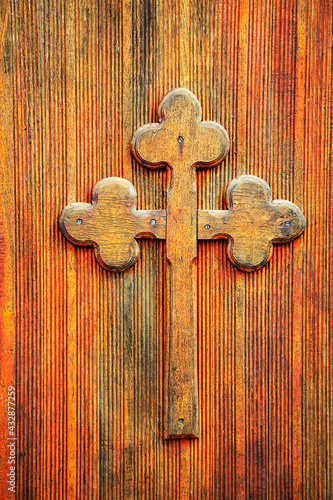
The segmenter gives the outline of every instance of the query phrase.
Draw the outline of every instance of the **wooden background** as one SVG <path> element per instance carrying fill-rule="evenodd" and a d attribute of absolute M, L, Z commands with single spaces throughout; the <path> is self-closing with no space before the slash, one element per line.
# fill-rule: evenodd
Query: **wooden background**
<path fill-rule="evenodd" d="M 328 0 L 115 0 L 109 1 L 59 0 L 1 0 L 1 145 L 1 294 L 1 447 L 0 452 L 1 498 L 7 498 L 6 430 L 6 397 L 8 385 L 16 385 L 18 399 L 17 498 L 84 499 L 104 498 L 121 499 L 333 499 L 333 406 L 332 263 L 332 3 Z M 56 221 L 64 205 L 76 201 L 90 202 L 91 187 L 104 176 L 123 176 L 132 181 L 138 190 L 139 208 L 165 208 L 165 172 L 146 170 L 132 161 L 129 144 L 139 125 L 156 121 L 156 105 L 168 90 L 180 86 L 191 89 L 203 105 L 203 119 L 218 120 L 230 134 L 231 148 L 226 163 L 198 174 L 198 208 L 225 209 L 224 190 L 230 179 L 245 173 L 260 176 L 270 184 L 273 197 L 287 199 L 300 205 L 308 223 L 303 237 L 290 244 L 277 247 L 268 266 L 252 275 L 237 271 L 225 258 L 225 241 L 198 243 L 198 297 L 200 440 L 163 442 L 163 361 L 165 330 L 165 242 L 142 241 L 139 264 L 122 274 L 110 274 L 99 267 L 90 249 L 73 247 L 62 238 Z"/>

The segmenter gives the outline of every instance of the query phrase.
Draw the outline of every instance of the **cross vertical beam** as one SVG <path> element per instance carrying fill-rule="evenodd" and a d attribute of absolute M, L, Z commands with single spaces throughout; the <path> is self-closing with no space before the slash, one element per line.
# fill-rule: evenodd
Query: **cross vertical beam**
<path fill-rule="evenodd" d="M 169 263 L 170 289 L 170 330 L 167 334 L 167 361 L 166 365 L 167 411 L 165 426 L 167 437 L 195 437 L 199 436 L 198 401 L 197 344 L 196 297 L 196 267 L 197 245 L 196 194 L 193 183 L 193 174 L 190 164 L 182 171 L 179 164 L 174 167 L 172 189 L 168 196 L 166 227 L 166 250 Z"/>
<path fill-rule="evenodd" d="M 159 107 L 160 123 L 145 126 L 138 130 L 134 136 L 132 143 L 133 154 L 139 162 L 150 168 L 158 168 L 167 165 L 171 168 L 171 184 L 167 199 L 166 244 L 170 281 L 170 329 L 167 333 L 167 358 L 166 381 L 167 407 L 165 427 L 166 438 L 199 437 L 198 381 L 197 372 L 197 337 L 196 286 L 197 228 L 197 205 L 195 185 L 195 165 L 212 166 L 220 162 L 226 155 L 229 149 L 229 140 L 226 131 L 217 123 L 201 121 L 201 106 L 195 96 L 187 89 L 175 89 L 167 94 L 162 100 Z"/>

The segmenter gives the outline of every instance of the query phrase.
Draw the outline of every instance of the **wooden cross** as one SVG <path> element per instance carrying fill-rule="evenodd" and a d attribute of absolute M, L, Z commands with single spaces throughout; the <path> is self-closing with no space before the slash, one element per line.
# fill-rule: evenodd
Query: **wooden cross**
<path fill-rule="evenodd" d="M 301 234 L 305 226 L 303 214 L 297 206 L 287 201 L 272 201 L 269 186 L 262 180 L 253 176 L 243 176 L 230 182 L 227 192 L 227 211 L 198 211 L 195 184 L 195 166 L 210 167 L 222 161 L 229 149 L 229 140 L 226 131 L 217 123 L 201 121 L 201 107 L 195 96 L 186 89 L 177 89 L 168 93 L 161 102 L 159 109 L 160 123 L 146 125 L 137 131 L 132 142 L 132 151 L 137 160 L 150 168 L 160 168 L 168 164 L 171 170 L 171 181 L 167 199 L 167 210 L 136 210 L 136 190 L 129 181 L 119 178 L 108 178 L 97 183 L 92 194 L 92 204 L 74 203 L 63 210 L 59 220 L 60 228 L 67 239 L 76 244 L 85 245 L 94 244 L 97 259 L 104 268 L 117 271 L 124 270 L 135 264 L 139 251 L 136 237 L 149 237 L 166 239 L 166 249 L 170 270 L 170 329 L 167 333 L 167 367 L 166 380 L 167 408 L 165 425 L 167 438 L 199 437 L 198 383 L 197 376 L 196 276 L 197 239 L 228 238 L 227 253 L 231 262 L 243 270 L 250 271 L 258 269 L 267 263 L 272 253 L 272 243 L 292 240 Z"/>

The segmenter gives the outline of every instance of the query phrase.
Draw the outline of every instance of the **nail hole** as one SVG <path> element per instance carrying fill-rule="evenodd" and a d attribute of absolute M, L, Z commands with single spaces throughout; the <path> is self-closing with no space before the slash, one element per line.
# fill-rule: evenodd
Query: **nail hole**
<path fill-rule="evenodd" d="M 184 141 L 184 140 L 183 136 L 180 135 L 177 140 L 178 140 L 178 141 L 181 145 Z"/>
<path fill-rule="evenodd" d="M 83 220 L 81 219 L 77 219 L 76 221 L 77 225 L 82 225 L 83 224 Z"/>
<path fill-rule="evenodd" d="M 151 219 L 150 224 L 152 225 L 156 225 L 156 220 L 155 219 Z"/>
<path fill-rule="evenodd" d="M 183 420 L 182 418 L 178 420 L 178 423 L 182 425 L 184 424 L 184 418 Z"/>
<path fill-rule="evenodd" d="M 210 229 L 210 225 L 208 224 L 207 224 L 204 226 L 206 230 Z"/>

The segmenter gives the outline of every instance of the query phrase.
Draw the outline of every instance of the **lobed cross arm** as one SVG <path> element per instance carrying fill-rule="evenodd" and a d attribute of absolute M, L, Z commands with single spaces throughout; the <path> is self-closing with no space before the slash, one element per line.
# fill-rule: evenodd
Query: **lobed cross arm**
<path fill-rule="evenodd" d="M 167 163 L 173 170 L 173 176 L 181 177 L 189 171 L 195 165 L 210 167 L 219 163 L 225 157 L 229 150 L 229 140 L 228 135 L 224 128 L 218 123 L 209 121 L 201 122 L 202 115 L 201 106 L 197 98 L 189 90 L 180 88 L 170 91 L 161 101 L 158 110 L 160 117 L 160 122 L 156 124 L 149 124 L 138 129 L 133 138 L 132 145 L 132 151 L 137 160 L 151 168 L 159 168 Z"/>
<path fill-rule="evenodd" d="M 282 243 L 290 241 L 298 237 L 303 231 L 305 227 L 305 220 L 302 212 L 295 204 L 284 200 L 272 200 L 269 185 L 262 179 L 249 175 L 244 175 L 230 182 L 226 194 L 226 201 L 228 210 L 220 211 L 198 211 L 198 239 L 204 240 L 219 238 L 228 238 L 227 254 L 230 261 L 239 268 L 246 271 L 253 271 L 262 267 L 267 263 L 273 252 L 273 243 Z"/>
<path fill-rule="evenodd" d="M 59 219 L 59 225 L 62 232 L 67 239 L 75 244 L 86 246 L 92 244 L 95 248 L 96 258 L 105 269 L 118 271 L 127 269 L 136 263 L 139 253 L 139 248 L 135 238 L 146 237 L 165 239 L 166 213 L 162 210 L 137 210 L 137 194 L 133 185 L 126 179 L 111 177 L 99 181 L 92 190 L 92 204 L 84 203 L 73 203 L 64 209 Z"/>

